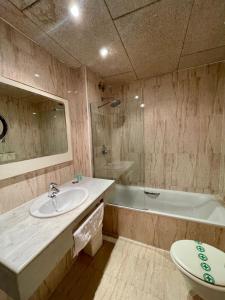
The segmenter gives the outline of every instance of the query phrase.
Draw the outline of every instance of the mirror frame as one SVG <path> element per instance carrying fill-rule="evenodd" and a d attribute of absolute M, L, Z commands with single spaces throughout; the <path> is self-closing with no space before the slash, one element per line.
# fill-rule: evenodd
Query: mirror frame
<path fill-rule="evenodd" d="M 59 97 L 49 93 L 22 83 L 0 76 L 0 82 L 6 84 L 28 91 L 33 92 L 33 93 L 47 97 L 57 102 L 63 103 L 65 107 L 65 112 L 67 135 L 68 150 L 66 153 L 47 156 L 15 162 L 5 163 L 7 164 L 0 165 L 0 180 L 5 179 L 24 174 L 30 172 L 38 170 L 52 166 L 61 164 L 65 162 L 72 161 L 73 159 L 72 147 L 71 132 L 71 125 L 69 113 L 69 107 L 68 100 Z"/>

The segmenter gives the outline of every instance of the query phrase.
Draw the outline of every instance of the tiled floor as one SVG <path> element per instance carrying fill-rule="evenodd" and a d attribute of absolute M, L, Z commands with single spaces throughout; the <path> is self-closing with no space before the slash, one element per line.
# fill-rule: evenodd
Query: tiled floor
<path fill-rule="evenodd" d="M 115 245 L 105 241 L 103 246 L 93 259 L 82 253 L 68 274 L 61 283 L 50 299 L 51 300 L 121 300 L 183 300 L 192 299 L 189 294 L 181 275 L 176 269 L 174 265 L 170 260 L 168 252 L 155 248 L 136 243 L 130 240 L 119 238 Z"/>

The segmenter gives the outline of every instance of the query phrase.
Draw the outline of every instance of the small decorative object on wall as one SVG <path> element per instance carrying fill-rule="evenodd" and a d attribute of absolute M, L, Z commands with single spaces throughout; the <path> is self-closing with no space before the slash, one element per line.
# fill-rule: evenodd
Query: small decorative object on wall
<path fill-rule="evenodd" d="M 6 121 L 2 115 L 0 115 L 0 143 L 3 141 L 5 136 L 6 136 L 8 129 L 8 125 Z"/>

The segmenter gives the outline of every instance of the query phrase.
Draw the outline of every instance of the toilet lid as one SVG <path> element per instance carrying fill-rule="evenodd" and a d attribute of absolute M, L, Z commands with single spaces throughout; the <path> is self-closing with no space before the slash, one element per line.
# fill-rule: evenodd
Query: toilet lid
<path fill-rule="evenodd" d="M 179 265 L 181 267 L 189 273 L 206 282 L 212 284 L 225 287 L 225 253 L 222 251 L 214 247 L 204 243 L 198 241 L 188 240 L 181 240 L 174 243 L 173 244 L 170 250 L 170 254 Z"/>

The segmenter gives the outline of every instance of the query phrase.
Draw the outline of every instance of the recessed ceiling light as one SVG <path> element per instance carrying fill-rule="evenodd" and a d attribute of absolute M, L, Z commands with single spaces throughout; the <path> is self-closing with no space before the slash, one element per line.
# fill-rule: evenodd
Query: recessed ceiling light
<path fill-rule="evenodd" d="M 80 13 L 79 7 L 77 5 L 73 5 L 70 9 L 71 14 L 75 17 L 77 17 L 75 18 L 79 17 Z"/>
<path fill-rule="evenodd" d="M 139 97 L 140 96 L 136 95 L 135 94 L 134 99 L 139 99 Z"/>
<path fill-rule="evenodd" d="M 144 108 L 145 106 L 145 104 L 143 103 L 139 105 L 141 106 L 139 107 Z"/>
<path fill-rule="evenodd" d="M 73 91 L 70 90 L 68 90 L 67 93 L 69 94 Z"/>
<path fill-rule="evenodd" d="M 33 115 L 36 115 L 38 113 L 34 112 L 33 111 Z"/>
<path fill-rule="evenodd" d="M 41 76 L 37 73 L 35 73 L 34 76 L 38 78 Z"/>
<path fill-rule="evenodd" d="M 101 48 L 99 52 L 100 52 L 101 57 L 105 58 L 105 56 L 106 58 L 109 53 L 109 50 L 107 48 L 103 47 L 104 48 Z"/>

